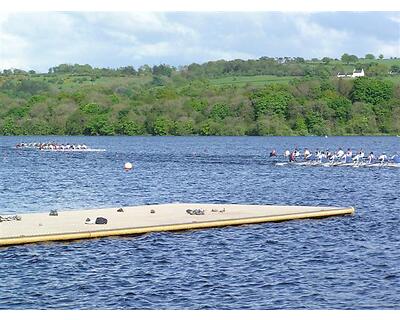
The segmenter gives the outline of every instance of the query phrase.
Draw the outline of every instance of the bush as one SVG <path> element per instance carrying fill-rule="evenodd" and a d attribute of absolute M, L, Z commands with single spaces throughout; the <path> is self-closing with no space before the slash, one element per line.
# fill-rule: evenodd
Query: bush
<path fill-rule="evenodd" d="M 266 136 L 264 135 L 283 136 L 288 135 L 292 135 L 292 131 L 284 118 L 278 115 L 266 115 L 257 120 L 256 127 L 256 131 L 257 135 Z"/>
<path fill-rule="evenodd" d="M 362 77 L 355 80 L 353 89 L 351 93 L 351 97 L 354 102 L 359 101 L 373 104 L 377 104 L 390 99 L 393 95 L 393 83 L 388 81 L 371 78 Z"/>
<path fill-rule="evenodd" d="M 328 107 L 334 110 L 336 118 L 340 121 L 343 122 L 348 120 L 352 104 L 350 100 L 345 97 L 341 96 L 336 96 L 331 98 L 327 99 L 328 105 Z"/>
<path fill-rule="evenodd" d="M 138 124 L 135 121 L 126 119 L 121 121 L 116 125 L 116 133 L 118 134 L 131 136 L 142 135 L 145 133 L 144 127 Z"/>
<path fill-rule="evenodd" d="M 284 91 L 278 87 L 274 86 L 270 86 L 265 89 L 257 91 L 252 94 L 250 98 L 253 106 L 256 118 L 258 118 L 264 114 L 271 112 L 274 114 L 281 116 L 286 116 L 289 103 L 293 97 L 286 91 Z"/>
<path fill-rule="evenodd" d="M 162 136 L 169 135 L 173 134 L 175 128 L 175 124 L 171 119 L 164 117 L 159 117 L 154 120 L 154 121 L 152 125 L 152 133 L 155 135 Z"/>
<path fill-rule="evenodd" d="M 115 129 L 114 124 L 110 121 L 106 115 L 97 115 L 94 117 L 90 118 L 87 122 L 85 127 L 83 131 L 83 134 L 88 135 L 103 135 L 107 136 L 116 134 L 115 133 Z"/>
<path fill-rule="evenodd" d="M 217 104 L 216 104 L 212 107 L 210 117 L 214 120 L 218 122 L 224 119 L 230 115 L 230 109 L 227 105 L 219 103 Z"/>

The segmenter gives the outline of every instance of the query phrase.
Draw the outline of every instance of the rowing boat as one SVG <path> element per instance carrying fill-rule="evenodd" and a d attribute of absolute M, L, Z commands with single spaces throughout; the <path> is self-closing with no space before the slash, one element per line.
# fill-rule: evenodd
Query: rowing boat
<path fill-rule="evenodd" d="M 312 161 L 308 162 L 278 162 L 274 164 L 277 166 L 287 166 L 285 165 L 293 166 L 310 166 L 331 167 L 351 167 L 355 168 L 364 167 L 376 167 L 380 168 L 384 167 L 395 168 L 400 168 L 400 163 L 386 162 L 388 163 L 371 163 L 373 164 L 362 162 L 347 163 L 341 162 L 329 162 L 323 163 L 315 161 Z"/>
<path fill-rule="evenodd" d="M 93 149 L 90 148 L 86 149 L 38 149 L 39 151 L 52 152 L 104 152 L 107 150 L 105 149 Z"/>

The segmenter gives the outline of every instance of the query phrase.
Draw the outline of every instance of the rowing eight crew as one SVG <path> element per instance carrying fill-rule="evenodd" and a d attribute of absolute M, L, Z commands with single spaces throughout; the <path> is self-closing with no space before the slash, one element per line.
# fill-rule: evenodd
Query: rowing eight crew
<path fill-rule="evenodd" d="M 353 152 L 349 147 L 345 153 L 340 147 L 335 153 L 328 150 L 324 151 L 316 150 L 314 154 L 307 148 L 305 148 L 303 153 L 303 157 L 305 161 L 318 161 L 322 163 L 330 162 L 339 161 L 346 163 L 350 163 L 357 162 L 355 163 L 363 162 L 365 158 L 365 154 L 362 148 L 358 153 L 353 156 Z M 366 159 L 369 164 L 375 163 L 377 160 L 381 163 L 385 163 L 390 160 L 395 163 L 400 163 L 400 155 L 396 154 L 389 158 L 384 151 L 377 159 L 372 151 L 371 151 Z M 291 153 L 288 149 L 283 153 L 284 157 L 288 158 L 289 162 L 294 162 L 298 158 L 302 156 L 296 147 Z M 277 156 L 277 152 L 274 148 L 270 153 L 270 157 Z"/>
<path fill-rule="evenodd" d="M 72 144 L 67 144 L 47 143 L 20 143 L 16 145 L 16 148 L 32 148 L 42 150 L 85 150 L 89 148 L 84 144 L 80 144 L 76 145 Z"/>

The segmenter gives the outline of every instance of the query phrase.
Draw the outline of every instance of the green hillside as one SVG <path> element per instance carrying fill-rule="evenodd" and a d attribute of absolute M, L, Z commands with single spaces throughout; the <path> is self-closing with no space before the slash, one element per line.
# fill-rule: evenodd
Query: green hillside
<path fill-rule="evenodd" d="M 62 65 L 51 68 L 48 73 L 39 74 L 33 71 L 15 70 L 5 70 L 0 73 L 0 135 L 33 135 L 46 134 L 69 135 L 292 135 L 357 135 L 400 134 L 400 59 L 359 59 L 351 62 L 331 59 L 273 58 L 263 57 L 255 60 L 213 61 L 176 68 L 167 65 L 143 66 L 137 69 L 129 66 L 116 69 L 94 68 L 88 65 Z M 367 77 L 356 79 L 335 77 L 338 72 L 350 72 L 360 68 L 364 69 Z"/>

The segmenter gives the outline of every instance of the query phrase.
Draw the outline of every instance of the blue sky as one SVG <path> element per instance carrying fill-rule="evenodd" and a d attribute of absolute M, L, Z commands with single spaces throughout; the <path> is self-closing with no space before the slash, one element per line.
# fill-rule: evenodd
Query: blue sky
<path fill-rule="evenodd" d="M 11 68 L 33 69 L 39 71 L 47 71 L 49 67 L 64 63 L 73 63 L 88 64 L 99 67 L 116 67 L 130 65 L 137 67 L 144 64 L 150 65 L 164 63 L 176 66 L 222 59 L 250 59 L 262 56 L 301 56 L 306 58 L 330 56 L 339 57 L 345 52 L 362 56 L 369 53 L 400 57 L 400 12 L 332 12 L 310 13 L 274 12 L 141 12 L 37 12 L 28 13 L 18 12 L 16 13 L 0 13 L 0 69 Z"/>

